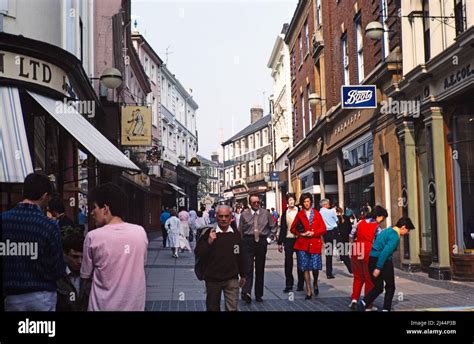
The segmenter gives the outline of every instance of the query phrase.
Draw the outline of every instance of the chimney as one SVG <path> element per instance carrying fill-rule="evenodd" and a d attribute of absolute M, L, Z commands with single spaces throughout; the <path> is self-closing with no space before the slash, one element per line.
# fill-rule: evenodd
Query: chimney
<path fill-rule="evenodd" d="M 211 159 L 214 162 L 219 163 L 219 156 L 217 152 L 212 152 Z"/>
<path fill-rule="evenodd" d="M 251 115 L 251 124 L 255 123 L 257 121 L 263 117 L 263 109 L 259 106 L 255 106 L 250 109 Z"/>

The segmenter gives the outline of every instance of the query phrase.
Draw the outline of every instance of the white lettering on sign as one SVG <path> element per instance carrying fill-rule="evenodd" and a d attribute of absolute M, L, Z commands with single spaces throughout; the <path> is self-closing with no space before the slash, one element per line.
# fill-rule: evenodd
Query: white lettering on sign
<path fill-rule="evenodd" d="M 348 92 L 349 99 L 344 103 L 349 105 L 362 103 L 367 101 L 371 99 L 373 94 L 374 93 L 370 90 L 366 90 L 362 91 L 358 90 L 352 90 Z"/>

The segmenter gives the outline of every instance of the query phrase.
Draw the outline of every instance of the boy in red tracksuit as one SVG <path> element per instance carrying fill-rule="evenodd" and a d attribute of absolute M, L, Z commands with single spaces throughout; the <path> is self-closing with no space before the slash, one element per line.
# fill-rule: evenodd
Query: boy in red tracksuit
<path fill-rule="evenodd" d="M 349 307 L 354 310 L 357 308 L 357 303 L 360 297 L 362 288 L 365 283 L 365 295 L 368 295 L 371 290 L 374 286 L 368 267 L 368 263 L 373 241 L 374 241 L 376 234 L 380 229 L 379 224 L 384 221 L 388 215 L 387 210 L 380 206 L 375 206 L 372 212 L 368 214 L 366 219 L 360 221 L 357 226 L 356 237 L 353 242 L 351 260 L 354 279 L 353 284 L 353 290 L 351 300 Z M 371 310 L 371 307 L 366 308 Z"/>

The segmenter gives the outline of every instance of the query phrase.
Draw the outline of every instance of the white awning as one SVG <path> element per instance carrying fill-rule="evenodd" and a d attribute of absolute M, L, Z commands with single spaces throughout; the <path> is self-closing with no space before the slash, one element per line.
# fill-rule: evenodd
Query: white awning
<path fill-rule="evenodd" d="M 91 154 L 102 164 L 114 166 L 129 170 L 140 171 L 140 168 L 135 165 L 129 158 L 116 147 L 89 122 L 80 114 L 71 107 L 63 106 L 57 106 L 58 101 L 30 91 L 28 93 L 67 131 Z"/>
<path fill-rule="evenodd" d="M 33 172 L 33 167 L 27 139 L 19 95 L 17 88 L 9 87 L 0 87 L 0 182 L 7 183 L 23 183 L 26 176 Z"/>

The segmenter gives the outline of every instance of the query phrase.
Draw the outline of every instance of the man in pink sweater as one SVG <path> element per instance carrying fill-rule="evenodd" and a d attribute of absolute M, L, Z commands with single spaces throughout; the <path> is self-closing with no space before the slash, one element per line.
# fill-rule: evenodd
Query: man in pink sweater
<path fill-rule="evenodd" d="M 81 278 L 86 281 L 92 279 L 92 285 L 88 307 L 88 311 L 144 311 L 146 294 L 145 273 L 144 268 L 146 260 L 148 242 L 146 232 L 141 226 L 124 222 L 123 218 L 127 207 L 127 196 L 116 184 L 108 183 L 95 188 L 90 195 L 89 200 L 93 206 L 92 215 L 97 225 L 101 227 L 89 232 L 85 238 L 81 271 Z"/>

